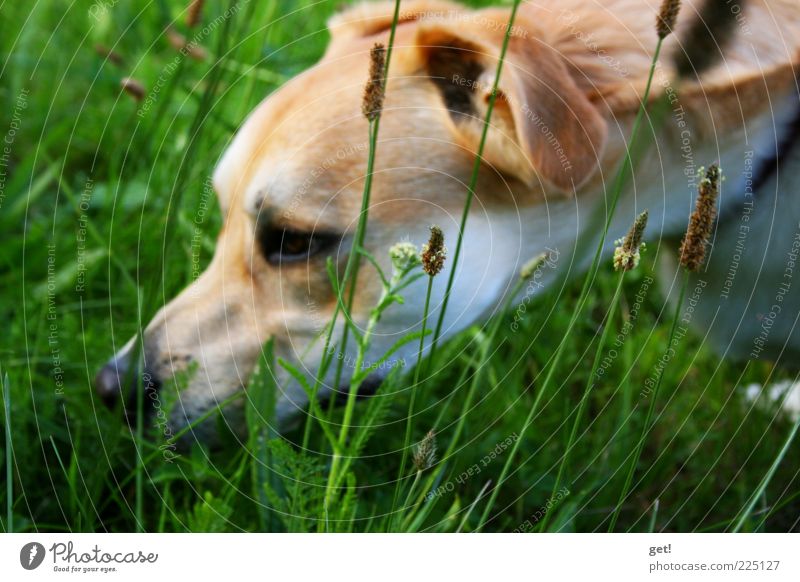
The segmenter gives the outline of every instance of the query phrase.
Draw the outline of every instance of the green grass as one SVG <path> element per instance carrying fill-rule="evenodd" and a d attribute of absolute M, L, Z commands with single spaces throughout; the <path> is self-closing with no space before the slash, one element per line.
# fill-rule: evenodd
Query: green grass
<path fill-rule="evenodd" d="M 142 439 L 96 399 L 90 383 L 96 369 L 192 278 L 190 242 L 206 179 L 233 131 L 260 99 L 319 58 L 329 38 L 323 24 L 338 1 L 246 3 L 201 42 L 220 65 L 186 59 L 173 66 L 176 53 L 161 35 L 166 23 L 179 16 L 179 4 L 158 2 L 143 10 L 134 2 L 118 2 L 96 21 L 86 1 L 64 14 L 61 5 L 4 4 L 0 13 L 7 34 L 0 39 L 2 55 L 0 133 L 17 123 L 0 204 L 0 226 L 5 234 L 0 252 L 0 307 L 5 325 L 0 351 L 4 410 L 3 482 L 3 530 L 22 531 L 317 531 L 331 457 L 302 453 L 303 426 L 279 439 L 268 427 L 276 390 L 261 373 L 247 398 L 248 446 L 229 443 L 212 452 L 200 446 L 167 463 L 149 425 Z M 638 394 L 665 350 L 673 312 L 652 282 L 623 345 L 613 343 L 653 265 L 654 255 L 644 255 L 641 267 L 625 276 L 608 343 L 617 354 L 599 382 L 587 393 L 596 352 L 619 277 L 603 262 L 578 320 L 571 322 L 583 279 L 538 297 L 514 332 L 507 314 L 439 346 L 434 370 L 449 362 L 415 394 L 414 442 L 436 427 L 440 463 L 401 484 L 400 498 L 416 505 L 393 518 L 392 529 L 427 531 L 470 531 L 477 528 L 489 493 L 497 494 L 483 531 L 519 530 L 546 506 L 548 531 L 606 531 L 624 485 L 650 403 Z M 788 441 L 794 427 L 772 410 L 750 407 L 741 399 L 742 386 L 793 377 L 765 362 L 721 363 L 696 334 L 689 334 L 664 373 L 650 431 L 615 531 L 797 530 L 800 510 L 797 445 Z M 347 487 L 322 529 L 346 531 L 387 530 L 403 447 L 412 373 L 393 377 L 382 390 L 398 395 L 359 402 L 354 411 L 359 426 L 350 435 L 359 453 L 342 478 Z M 494 490 L 515 436 L 525 424 L 558 347 L 554 337 L 565 341 L 549 390 L 538 406 L 501 488 Z M 139 118 L 135 102 L 119 91 L 119 80 L 131 75 L 152 88 L 162 76 L 164 85 L 148 114 Z M 217 210 L 207 212 L 201 244 L 203 265 L 210 260 L 221 219 Z M 112 48 L 126 60 L 121 67 L 106 61 L 93 50 L 98 42 Z M 310 450 L 326 450 L 328 437 L 316 423 L 308 438 Z M 212 22 L 226 8 L 209 4 L 204 20 Z M 568 494 L 554 497 L 557 475 Z M 275 366 L 266 353 L 260 370 Z M 88 208 L 81 205 L 83 193 L 91 194 Z"/>

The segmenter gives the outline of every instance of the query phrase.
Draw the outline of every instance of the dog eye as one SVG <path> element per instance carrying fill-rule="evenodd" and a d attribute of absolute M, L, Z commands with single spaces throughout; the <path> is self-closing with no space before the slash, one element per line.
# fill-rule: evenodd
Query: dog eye
<path fill-rule="evenodd" d="M 335 235 L 316 232 L 311 233 L 296 231 L 289 229 L 267 228 L 261 237 L 262 250 L 267 261 L 272 264 L 303 261 L 324 250 L 331 247 L 339 240 Z"/>

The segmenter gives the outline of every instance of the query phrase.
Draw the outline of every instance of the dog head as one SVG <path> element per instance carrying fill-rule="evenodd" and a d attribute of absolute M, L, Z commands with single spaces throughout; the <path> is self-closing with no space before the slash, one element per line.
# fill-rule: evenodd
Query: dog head
<path fill-rule="evenodd" d="M 289 361 L 313 380 L 324 350 L 320 336 L 331 317 L 337 300 L 325 267 L 329 256 L 341 277 L 360 213 L 368 156 L 368 123 L 360 111 L 371 49 L 376 42 L 387 43 L 392 16 L 392 4 L 373 4 L 336 16 L 330 24 L 332 40 L 322 60 L 263 101 L 247 119 L 224 154 L 212 178 L 224 219 L 213 259 L 205 272 L 155 316 L 143 333 L 140 351 L 132 341 L 98 373 L 97 389 L 108 398 L 132 396 L 126 380 L 136 352 L 144 354 L 145 385 L 155 389 L 189 367 L 195 368 L 169 417 L 176 432 L 244 389 L 264 343 L 272 339 L 276 355 Z M 512 32 L 484 151 L 484 157 L 442 333 L 448 337 L 492 312 L 515 279 L 520 265 L 531 256 L 575 236 L 566 226 L 563 232 L 548 226 L 553 208 L 545 207 L 546 194 L 573 207 L 575 193 L 595 180 L 606 139 L 606 121 L 563 57 L 546 42 L 536 24 L 521 16 Z M 404 7 L 396 33 L 380 128 L 364 247 L 389 271 L 388 248 L 398 241 L 426 242 L 430 224 L 441 225 L 452 256 L 509 14 L 507 10 L 466 11 L 449 4 L 418 2 Z M 377 326 L 366 363 L 375 362 L 399 338 L 420 327 L 426 281 L 419 281 L 404 291 L 405 302 L 388 309 Z M 351 314 L 356 325 L 364 325 L 382 290 L 377 272 L 365 262 L 359 273 Z M 306 407 L 306 393 L 294 382 L 282 376 L 278 416 L 285 420 Z M 431 321 L 437 317 L 451 265 L 434 280 Z M 240 400 L 221 411 L 235 431 L 242 427 Z M 413 365 L 415 349 L 397 352 L 387 367 Z M 212 439 L 215 423 L 201 422 L 193 430 L 197 438 Z M 351 353 L 344 354 L 343 383 L 354 373 Z M 334 365 L 319 390 L 332 392 Z M 342 335 L 341 316 L 333 341 Z"/>

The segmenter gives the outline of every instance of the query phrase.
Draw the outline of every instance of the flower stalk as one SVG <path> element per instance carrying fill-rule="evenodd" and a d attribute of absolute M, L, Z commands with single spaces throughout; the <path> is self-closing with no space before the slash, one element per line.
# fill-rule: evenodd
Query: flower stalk
<path fill-rule="evenodd" d="M 480 531 L 487 521 L 501 487 L 516 456 L 519 447 L 538 410 L 543 397 L 549 390 L 569 338 L 584 309 L 592 283 L 598 270 L 608 231 L 622 190 L 629 172 L 633 170 L 632 152 L 638 143 L 639 130 L 646 112 L 655 72 L 664 40 L 659 29 L 659 37 L 652 58 L 644 93 L 633 124 L 630 138 L 626 146 L 622 164 L 617 172 L 611 195 L 611 200 L 607 216 L 593 260 L 582 287 L 575 310 L 566 331 L 551 360 L 549 370 L 524 423 L 519 432 L 519 436 L 508 454 L 499 478 L 489 498 L 476 531 Z"/>
<path fill-rule="evenodd" d="M 675 335 L 691 273 L 699 270 L 705 260 L 705 249 L 711 235 L 716 214 L 716 203 L 722 178 L 721 169 L 714 163 L 707 171 L 701 168 L 700 172 L 705 172 L 705 176 L 700 182 L 694 211 L 691 216 L 688 228 L 680 248 L 680 262 L 684 272 L 664 355 L 671 349 L 675 339 Z M 622 506 L 630 491 L 636 468 L 640 460 L 647 436 L 652 429 L 651 425 L 658 393 L 663 380 L 664 370 L 662 369 L 659 373 L 649 401 L 642 432 L 637 442 L 621 493 L 611 518 L 608 531 L 613 532 L 616 526 Z"/>
<path fill-rule="evenodd" d="M 577 409 L 567 444 L 550 497 L 554 499 L 560 489 L 566 468 L 569 463 L 569 457 L 574 445 L 587 403 L 596 383 L 598 370 L 620 301 L 625 274 L 635 268 L 639 262 L 639 254 L 644 245 L 643 238 L 649 212 L 645 211 L 637 216 L 627 235 L 618 242 L 618 246 L 614 256 L 614 269 L 620 272 L 609 310 L 602 325 L 603 329 L 590 372 L 580 401 Z M 540 531 L 546 531 L 552 512 L 547 511 L 541 522 Z"/>
<path fill-rule="evenodd" d="M 366 230 L 377 144 L 377 140 L 381 117 L 379 110 L 377 115 L 369 121 L 369 143 L 367 165 L 360 212 L 355 234 L 346 265 L 343 281 L 350 284 L 350 293 L 347 305 L 352 305 L 360 262 L 357 250 L 362 246 Z M 331 364 L 333 357 L 331 343 L 338 318 L 345 306 L 342 296 L 343 288 L 347 285 L 339 285 L 336 304 L 325 334 L 322 357 L 311 392 L 311 397 L 315 399 L 321 384 Z M 383 81 L 385 83 L 391 58 L 399 15 L 400 0 L 395 0 L 395 4 L 388 44 L 385 55 Z M 350 319 L 349 312 L 345 309 L 345 323 L 340 351 L 346 351 Z M 306 419 L 303 440 L 303 449 L 307 448 L 310 440 L 312 419 L 310 414 Z M 338 387 L 342 373 L 344 358 L 339 358 L 334 385 Z M 373 68 L 372 59 L 369 67 Z"/>
<path fill-rule="evenodd" d="M 430 229 L 430 239 L 424 246 L 420 257 L 422 269 L 428 276 L 425 300 L 422 321 L 422 330 L 418 347 L 417 362 L 414 372 L 414 376 L 406 419 L 405 433 L 399 473 L 393 496 L 392 506 L 386 530 L 391 531 L 401 486 L 403 481 L 412 432 L 413 419 L 416 405 L 416 395 L 420 385 L 420 377 L 422 366 L 422 360 L 434 277 L 440 273 L 443 268 L 447 250 L 444 244 L 444 235 L 440 227 L 433 225 Z M 407 498 L 411 495 L 415 484 L 411 485 Z M 417 474 L 414 484 L 419 480 L 419 468 Z"/>

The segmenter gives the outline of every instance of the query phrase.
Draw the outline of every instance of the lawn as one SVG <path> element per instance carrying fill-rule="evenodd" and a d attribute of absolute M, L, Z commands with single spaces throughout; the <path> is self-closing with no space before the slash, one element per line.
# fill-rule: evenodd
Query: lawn
<path fill-rule="evenodd" d="M 303 451 L 303 426 L 278 436 L 252 414 L 246 447 L 231 439 L 213 450 L 198 444 L 172 458 L 160 451 L 154 423 L 143 424 L 139 433 L 96 397 L 91 383 L 96 370 L 211 260 L 221 215 L 207 195 L 207 179 L 240 123 L 259 101 L 320 58 L 329 39 L 325 24 L 339 0 L 207 3 L 200 25 L 188 30 L 182 2 L 5 3 L 0 8 L 1 94 L 0 223 L 4 232 L 0 266 L 0 307 L 5 325 L 0 347 L 5 403 L 2 425 L 11 438 L 0 451 L 2 522 L 4 531 L 473 531 L 607 531 L 642 430 L 649 401 L 643 391 L 669 341 L 672 310 L 661 291 L 652 252 L 624 279 L 618 308 L 607 322 L 618 279 L 609 260 L 603 262 L 576 327 L 567 335 L 583 278 L 538 294 L 523 311 L 515 309 L 442 345 L 435 378 L 416 393 L 413 442 L 436 426 L 437 460 L 416 475 L 407 467 L 400 490 L 410 507 L 391 516 L 400 464 L 411 372 L 393 376 L 374 398 L 358 402 L 354 414 L 370 423 L 343 480 L 347 487 L 333 514 L 322 510 L 331 457 L 324 434 L 315 429 Z M 721 362 L 695 330 L 690 330 L 664 374 L 654 414 L 629 491 L 622 503 L 614 531 L 728 531 L 741 519 L 742 531 L 796 531 L 800 525 L 800 457 L 797 446 L 781 455 L 792 421 L 769 406 L 753 406 L 744 397 L 746 386 L 795 378 L 792 372 L 764 362 Z M 603 377 L 588 394 L 574 441 L 570 436 L 603 329 L 611 328 L 601 362 Z M 553 337 L 566 341 L 550 390 L 539 400 L 531 424 L 525 424 L 559 343 Z M 177 33 L 196 39 L 204 54 L 182 54 L 167 37 L 170 22 Z M 142 83 L 147 97 L 140 102 L 119 88 L 123 77 Z M 481 521 L 489 491 L 498 493 L 485 523 Z M 513 446 L 519 446 L 503 482 L 497 483 Z M 268 383 L 256 377 L 253 394 L 270 392 Z M 201 238 L 194 241 L 196 218 L 204 207 Z M 760 485 L 778 457 L 781 461 L 763 491 Z"/>

